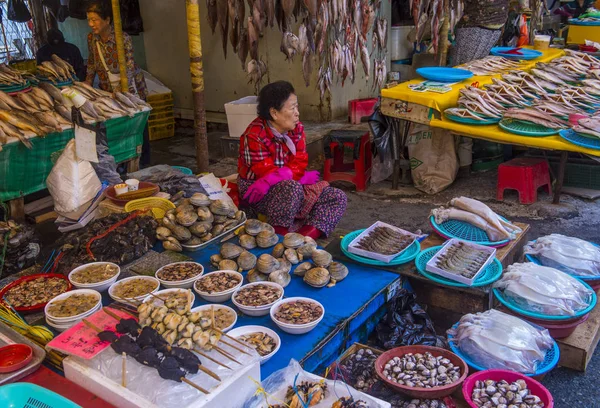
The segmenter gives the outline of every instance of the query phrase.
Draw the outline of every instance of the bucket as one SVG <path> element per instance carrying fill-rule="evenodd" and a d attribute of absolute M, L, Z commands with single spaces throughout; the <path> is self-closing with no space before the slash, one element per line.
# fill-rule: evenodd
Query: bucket
<path fill-rule="evenodd" d="M 552 36 L 546 35 L 536 35 L 534 39 L 534 49 L 539 50 L 548 50 L 550 45 L 551 37 Z"/>
<path fill-rule="evenodd" d="M 510 314 L 535 325 L 541 326 L 548 330 L 550 335 L 554 339 L 562 339 L 567 337 L 573 333 L 578 326 L 586 321 L 589 317 L 589 313 L 586 314 L 580 317 L 566 320 L 544 320 L 522 315 L 516 312 L 500 306 L 498 309 L 506 313 Z"/>
<path fill-rule="evenodd" d="M 408 41 L 407 37 L 410 32 L 415 26 L 393 26 L 391 29 L 390 43 L 391 59 L 392 61 L 401 60 L 409 58 L 412 52 L 413 48 L 413 44 Z"/>

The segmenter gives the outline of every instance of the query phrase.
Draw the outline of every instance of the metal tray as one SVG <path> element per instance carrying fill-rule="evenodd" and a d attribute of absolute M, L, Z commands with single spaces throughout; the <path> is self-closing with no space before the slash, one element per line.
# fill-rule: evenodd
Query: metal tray
<path fill-rule="evenodd" d="M 46 355 L 45 350 L 30 340 L 13 330 L 7 325 L 1 322 L 0 323 L 0 347 L 12 344 L 25 344 L 31 347 L 33 351 L 33 357 L 30 363 L 21 369 L 10 373 L 0 374 L 0 385 L 8 383 L 14 382 L 36 371 L 43 361 Z"/>
<path fill-rule="evenodd" d="M 204 243 L 197 245 L 188 245 L 182 244 L 182 248 L 187 251 L 197 251 L 202 249 L 208 246 L 214 242 L 219 240 L 224 237 L 235 232 L 239 228 L 245 224 L 247 220 L 245 212 L 244 211 L 242 220 L 239 224 Z"/>

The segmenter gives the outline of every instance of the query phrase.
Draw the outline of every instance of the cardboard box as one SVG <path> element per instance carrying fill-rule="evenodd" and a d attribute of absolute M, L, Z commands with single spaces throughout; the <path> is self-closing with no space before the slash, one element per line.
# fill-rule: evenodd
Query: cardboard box
<path fill-rule="evenodd" d="M 248 96 L 238 100 L 227 103 L 224 105 L 228 124 L 229 132 L 229 136 L 239 138 L 243 133 L 247 127 L 257 116 L 257 96 Z"/>

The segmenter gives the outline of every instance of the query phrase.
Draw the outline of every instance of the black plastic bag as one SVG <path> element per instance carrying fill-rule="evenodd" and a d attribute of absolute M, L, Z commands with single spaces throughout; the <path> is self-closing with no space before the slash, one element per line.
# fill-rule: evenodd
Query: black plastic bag
<path fill-rule="evenodd" d="M 377 341 L 379 346 L 387 350 L 397 347 L 412 345 L 423 345 L 441 347 L 445 347 L 445 341 L 437 336 L 432 321 L 424 309 L 416 303 L 416 294 L 412 293 L 405 289 L 400 289 L 396 295 L 388 304 L 388 311 L 376 328 Z"/>
<path fill-rule="evenodd" d="M 12 21 L 19 22 L 23 23 L 28 21 L 32 18 L 30 13 L 24 1 L 25 0 L 8 0 L 8 7 L 7 18 Z"/>

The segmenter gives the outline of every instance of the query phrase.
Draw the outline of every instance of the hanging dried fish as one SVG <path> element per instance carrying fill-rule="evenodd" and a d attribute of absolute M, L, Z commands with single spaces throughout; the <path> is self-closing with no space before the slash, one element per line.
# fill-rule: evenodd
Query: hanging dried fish
<path fill-rule="evenodd" d="M 207 17 L 212 33 L 214 34 L 215 32 L 218 20 L 217 11 L 217 0 L 206 0 L 207 12 Z"/>
<path fill-rule="evenodd" d="M 299 47 L 299 41 L 298 37 L 289 31 L 288 31 L 283 34 L 280 49 L 286 56 L 286 60 L 292 61 L 294 57 L 298 51 Z"/>
<path fill-rule="evenodd" d="M 265 4 L 265 11 L 267 19 L 267 23 L 269 27 L 273 28 L 276 19 L 275 16 L 275 4 L 276 0 L 263 0 Z"/>
<path fill-rule="evenodd" d="M 242 69 L 245 70 L 246 68 L 246 60 L 248 56 L 249 45 L 248 42 L 249 41 L 248 36 L 248 32 L 247 28 L 242 28 L 238 45 L 238 49 L 237 54 L 240 60 L 242 65 Z"/>
<path fill-rule="evenodd" d="M 236 4 L 237 6 L 237 0 L 227 0 L 228 12 L 230 29 L 229 32 L 229 40 L 235 53 L 237 50 L 239 40 L 240 30 L 241 30 L 240 23 L 237 17 Z"/>
<path fill-rule="evenodd" d="M 332 77 L 332 72 L 329 66 L 326 70 L 322 65 L 319 70 L 318 89 L 319 87 L 321 101 L 324 97 L 326 92 L 331 89 Z"/>
<path fill-rule="evenodd" d="M 319 23 L 321 26 L 320 40 L 317 47 L 319 56 L 323 53 L 326 48 L 329 26 L 329 9 L 325 2 L 321 3 L 319 18 Z"/>
<path fill-rule="evenodd" d="M 318 1 L 316 0 L 303 0 L 305 6 L 308 11 L 309 15 L 312 19 L 317 18 L 317 12 L 319 8 L 318 5 Z M 320 4 L 322 5 L 325 3 L 323 2 Z"/>
<path fill-rule="evenodd" d="M 301 24 L 298 30 L 298 38 L 299 42 L 298 49 L 299 52 L 302 56 L 308 49 L 308 42 L 306 25 L 304 23 L 302 24 Z"/>
<path fill-rule="evenodd" d="M 375 12 L 373 6 L 369 4 L 365 1 L 362 5 L 362 27 L 361 32 L 363 39 L 366 39 L 369 31 L 370 31 L 374 23 L 375 17 Z"/>
<path fill-rule="evenodd" d="M 355 26 L 359 31 L 362 29 L 362 16 L 363 18 L 362 9 L 362 3 L 367 1 L 369 0 L 356 0 L 353 2 L 353 18 Z"/>
<path fill-rule="evenodd" d="M 330 0 L 330 8 L 331 18 L 331 22 L 334 23 L 338 21 L 339 14 L 338 13 L 339 8 L 338 7 L 338 0 Z"/>
<path fill-rule="evenodd" d="M 311 59 L 312 59 L 310 54 L 308 51 L 303 54 L 302 65 L 304 82 L 307 87 L 310 85 L 310 77 L 312 73 L 312 63 Z"/>
<path fill-rule="evenodd" d="M 222 41 L 223 51 L 225 58 L 227 57 L 227 38 L 229 21 L 228 14 L 228 6 L 227 2 L 222 0 L 217 2 L 217 17 L 219 25 L 221 37 L 222 37 Z"/>
<path fill-rule="evenodd" d="M 296 5 L 296 0 L 280 0 L 281 6 L 283 13 L 283 21 L 281 27 L 280 27 L 282 31 L 287 30 L 287 29 L 291 24 L 291 20 L 292 14 Z"/>
<path fill-rule="evenodd" d="M 250 79 L 249 83 L 254 83 L 257 94 L 263 77 L 267 71 L 267 67 L 264 61 L 253 59 L 249 61 L 247 69 L 248 75 Z"/>
<path fill-rule="evenodd" d="M 360 51 L 361 59 L 363 66 L 365 74 L 365 78 L 367 82 L 369 81 L 370 67 L 370 57 L 368 49 L 366 45 L 366 41 L 361 41 L 360 47 Z"/>
<path fill-rule="evenodd" d="M 247 30 L 248 32 L 248 46 L 250 58 L 254 60 L 259 60 L 258 53 L 258 38 L 259 38 L 257 30 L 254 25 L 252 16 L 247 18 L 248 26 Z"/>
<path fill-rule="evenodd" d="M 262 1 L 255 1 L 252 10 L 252 17 L 254 24 L 259 36 L 263 37 L 263 32 L 266 25 L 266 14 L 264 10 Z"/>

